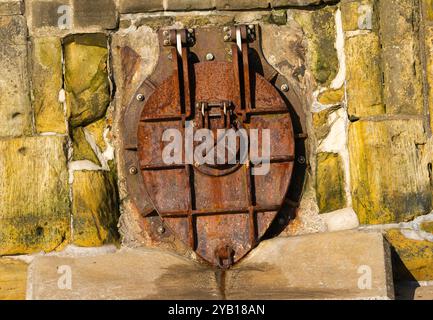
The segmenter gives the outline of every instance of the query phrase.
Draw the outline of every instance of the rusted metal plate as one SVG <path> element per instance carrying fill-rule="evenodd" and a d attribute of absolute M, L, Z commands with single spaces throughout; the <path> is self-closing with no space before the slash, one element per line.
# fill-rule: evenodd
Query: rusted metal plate
<path fill-rule="evenodd" d="M 292 188 L 302 189 L 303 175 L 298 173 L 300 162 L 295 160 L 303 151 L 303 142 L 296 138 L 303 132 L 298 120 L 304 117 L 296 112 L 300 109 L 299 101 L 292 91 L 285 93 L 275 88 L 275 81 L 285 81 L 263 59 L 258 41 L 248 42 L 247 28 L 242 26 L 240 34 L 243 40 L 236 43 L 224 41 L 226 32 L 215 28 L 196 29 L 193 37 L 185 31 L 177 32 L 173 30 L 160 32 L 161 56 L 155 72 L 142 85 L 123 116 L 124 131 L 125 163 L 130 174 L 127 178 L 128 190 L 145 218 L 153 216 L 150 209 L 140 204 L 140 198 L 148 198 L 170 232 L 194 250 L 205 260 L 213 265 L 225 268 L 237 262 L 251 250 L 269 230 L 278 212 L 284 211 L 293 214 L 293 201 L 287 201 L 287 194 Z M 182 157 L 183 163 L 168 164 L 163 161 L 163 152 L 169 142 L 163 142 L 162 135 L 169 129 L 175 129 L 182 133 L 183 142 L 188 125 L 194 132 L 208 127 L 215 135 L 220 128 L 249 131 L 257 128 L 259 138 L 264 130 L 270 131 L 270 171 L 264 175 L 253 175 L 252 171 L 255 166 L 250 159 L 245 163 L 215 165 L 188 163 Z M 262 146 L 262 140 L 258 139 L 258 151 Z M 292 178 L 298 183 L 297 187 L 291 184 Z M 195 141 L 193 146 L 198 147 L 200 143 Z M 305 164 L 301 164 L 301 173 Z"/>
<path fill-rule="evenodd" d="M 149 195 L 162 218 L 176 235 L 195 250 L 202 257 L 216 266 L 220 263 L 217 251 L 232 250 L 233 262 L 238 261 L 253 247 L 262 236 L 280 208 L 287 192 L 293 167 L 293 161 L 271 163 L 269 174 L 262 176 L 251 176 L 249 167 L 245 165 L 239 166 L 233 173 L 223 176 L 204 175 L 199 168 L 191 166 L 189 174 L 184 167 L 165 165 L 161 156 L 166 145 L 161 138 L 164 131 L 168 129 L 182 129 L 182 121 L 175 116 L 180 114 L 177 95 L 173 87 L 174 75 L 159 86 L 144 106 L 138 133 L 138 151 L 143 179 Z M 258 115 L 252 115 L 248 123 L 243 123 L 246 129 L 259 129 L 270 129 L 271 134 L 271 156 L 275 158 L 286 157 L 291 160 L 294 156 L 294 136 L 289 113 L 279 94 L 262 76 L 255 74 L 255 107 L 254 112 Z M 234 92 L 232 64 L 225 62 L 202 62 L 194 65 L 194 101 L 208 102 L 219 101 L 232 101 L 235 106 L 241 104 Z M 201 122 L 201 110 L 194 110 L 192 118 L 196 124 Z M 249 187 L 247 181 L 248 177 L 252 180 Z M 277 115 L 272 110 L 280 110 Z M 175 119 L 169 121 L 170 116 Z"/>

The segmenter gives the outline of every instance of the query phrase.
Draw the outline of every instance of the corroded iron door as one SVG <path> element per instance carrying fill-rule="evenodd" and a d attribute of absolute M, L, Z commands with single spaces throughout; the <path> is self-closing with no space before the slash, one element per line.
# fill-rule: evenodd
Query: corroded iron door
<path fill-rule="evenodd" d="M 180 239 L 204 259 L 213 265 L 226 268 L 240 260 L 258 243 L 280 210 L 290 186 L 295 157 L 295 137 L 288 105 L 281 92 L 257 70 L 259 59 L 251 59 L 256 51 L 249 46 L 257 40 L 256 27 L 239 26 L 217 31 L 213 28 L 196 30 L 166 30 L 160 32 L 160 42 L 166 50 L 157 70 L 164 70 L 170 75 L 146 80 L 139 90 L 131 106 L 135 120 L 125 119 L 125 125 L 135 125 L 137 136 L 129 138 L 137 158 L 143 186 L 131 186 L 136 198 L 148 196 L 166 226 Z M 194 153 L 203 141 L 194 141 L 197 132 L 204 129 L 212 133 L 214 157 L 216 161 L 212 164 L 197 162 Z M 221 128 L 237 134 L 234 158 L 229 162 L 229 149 L 222 161 L 217 159 L 218 132 Z M 265 137 L 269 139 L 269 171 L 257 175 L 255 170 L 264 165 L 253 156 L 260 157 L 264 149 Z M 177 147 L 168 153 L 173 158 L 182 159 L 176 162 L 166 162 L 167 147 L 175 142 Z M 166 133 L 172 131 L 179 132 L 181 139 L 166 139 Z M 247 138 L 247 151 L 241 155 L 240 137 Z M 210 155 L 210 149 L 202 149 L 201 156 Z M 192 135 L 191 149 L 186 148 Z M 282 92 L 290 89 L 283 83 Z M 253 146 L 258 149 L 254 154 L 251 150 Z M 257 142 L 252 140 L 252 131 Z"/>

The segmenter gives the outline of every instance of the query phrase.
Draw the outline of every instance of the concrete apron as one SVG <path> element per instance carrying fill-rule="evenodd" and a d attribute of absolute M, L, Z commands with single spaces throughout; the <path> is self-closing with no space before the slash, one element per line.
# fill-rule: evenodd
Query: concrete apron
<path fill-rule="evenodd" d="M 36 256 L 32 258 L 27 273 L 26 299 L 229 299 L 394 299 L 394 293 L 389 246 L 380 233 L 374 232 L 345 231 L 288 238 L 278 238 L 263 242 L 241 262 L 229 271 L 219 272 L 169 252 L 150 249 L 132 249 L 124 248 L 118 251 L 111 247 L 100 249 L 86 249 L 71 247 L 63 253 Z"/>

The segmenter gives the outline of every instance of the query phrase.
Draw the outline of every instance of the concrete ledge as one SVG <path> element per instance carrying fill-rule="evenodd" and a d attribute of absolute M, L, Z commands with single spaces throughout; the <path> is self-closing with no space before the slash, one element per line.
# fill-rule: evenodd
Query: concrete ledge
<path fill-rule="evenodd" d="M 394 299 L 394 293 L 389 245 L 380 233 L 367 233 L 355 231 L 345 231 L 343 232 L 327 233 L 291 238 L 279 238 L 264 242 L 244 260 L 227 274 L 226 289 L 228 299 Z"/>
<path fill-rule="evenodd" d="M 123 249 L 117 252 L 92 256 L 51 255 L 35 257 L 29 270 L 27 299 L 34 299 L 394 299 L 394 294 L 388 244 L 380 233 L 368 233 L 352 231 L 288 238 L 279 238 L 264 242 L 238 265 L 221 276 L 216 274 L 214 270 L 184 258 L 164 251 L 145 249 Z"/>
<path fill-rule="evenodd" d="M 29 281 L 27 299 L 40 300 L 52 299 L 67 300 L 124 299 L 216 299 L 221 298 L 217 288 L 214 272 L 194 262 L 170 253 L 156 250 L 145 249 L 139 250 L 124 249 L 117 253 L 94 256 L 74 257 L 50 256 L 36 257 L 30 267 Z"/>

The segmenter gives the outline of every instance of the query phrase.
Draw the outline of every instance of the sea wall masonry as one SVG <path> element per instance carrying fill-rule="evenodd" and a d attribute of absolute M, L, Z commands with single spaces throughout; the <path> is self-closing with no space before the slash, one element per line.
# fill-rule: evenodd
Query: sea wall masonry
<path fill-rule="evenodd" d="M 305 122 L 308 169 L 301 202 L 295 216 L 286 221 L 281 237 L 359 227 L 382 229 L 403 264 L 417 280 L 433 280 L 433 256 L 427 253 L 433 239 L 408 237 L 416 228 L 413 222 L 428 217 L 432 209 L 433 37 L 433 0 L 353 0 L 331 1 L 309 0 L 205 0 L 153 0 L 147 1 L 125 0 L 0 0 L 0 144 L 0 256 L 18 255 L 61 250 L 68 244 L 90 247 L 112 244 L 128 246 L 159 246 L 192 257 L 192 253 L 168 233 L 160 237 L 153 236 L 160 223 L 156 218 L 142 220 L 126 189 L 119 129 L 120 115 L 143 80 L 152 73 L 158 60 L 157 30 L 164 28 L 196 28 L 210 25 L 221 27 L 239 24 L 259 24 L 262 29 L 262 46 L 267 61 L 283 75 L 300 98 L 305 116 Z M 432 234 L 428 224 L 423 224 L 424 232 Z"/>

